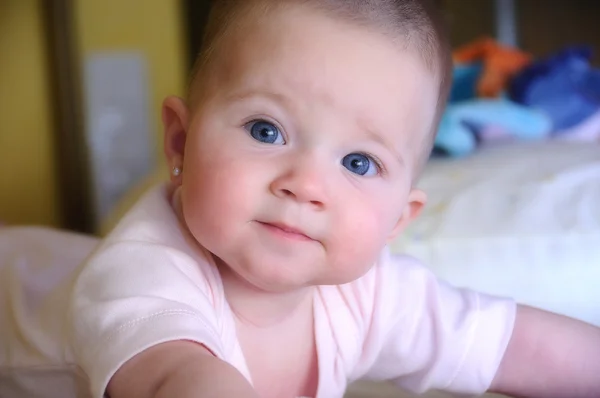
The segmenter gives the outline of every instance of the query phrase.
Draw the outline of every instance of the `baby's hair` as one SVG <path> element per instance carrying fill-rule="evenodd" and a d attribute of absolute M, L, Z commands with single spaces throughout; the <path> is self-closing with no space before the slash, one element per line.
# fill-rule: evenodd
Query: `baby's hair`
<path fill-rule="evenodd" d="M 419 172 L 432 149 L 438 124 L 444 109 L 451 85 L 452 75 L 452 65 L 451 50 L 445 24 L 439 12 L 431 0 L 213 0 L 201 47 L 192 73 L 188 98 L 189 105 L 193 107 L 202 91 L 197 86 L 209 74 L 208 68 L 222 39 L 230 32 L 233 25 L 240 22 L 249 13 L 265 13 L 275 8 L 292 4 L 309 6 L 330 16 L 350 23 L 380 32 L 401 45 L 419 54 L 427 67 L 439 80 L 440 87 L 436 115 L 431 131 L 423 141 L 423 153 L 417 166 Z"/>

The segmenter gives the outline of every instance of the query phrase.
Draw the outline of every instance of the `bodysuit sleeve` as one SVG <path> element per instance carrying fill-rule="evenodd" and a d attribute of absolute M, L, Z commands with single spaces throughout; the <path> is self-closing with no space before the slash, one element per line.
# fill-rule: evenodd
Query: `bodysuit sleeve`
<path fill-rule="evenodd" d="M 190 251 L 186 251 L 176 222 L 171 215 L 162 217 L 157 207 L 165 214 L 169 213 L 166 205 L 151 202 L 165 199 L 156 194 L 154 199 L 134 211 L 83 265 L 72 289 L 69 311 L 69 337 L 77 364 L 88 375 L 93 397 L 99 398 L 104 396 L 107 384 L 116 371 L 129 359 L 148 348 L 164 342 L 176 340 L 188 340 L 203 345 L 219 358 L 226 354 L 222 339 L 222 327 L 219 315 L 219 306 L 223 306 L 219 282 L 208 263 Z M 148 217 L 148 210 L 152 210 L 153 220 Z"/>
<path fill-rule="evenodd" d="M 438 280 L 429 270 L 415 260 L 405 256 L 393 255 L 386 252 L 370 276 L 371 280 L 365 286 L 373 297 L 372 310 L 363 350 L 363 363 L 369 364 L 363 375 L 370 379 L 391 380 L 401 388 L 421 393 L 432 388 L 460 394 L 482 394 L 488 389 L 496 373 L 512 334 L 516 309 L 515 301 L 456 288 Z"/>
<path fill-rule="evenodd" d="M 93 397 L 102 397 L 110 378 L 129 359 L 148 348 L 164 342 L 176 340 L 191 340 L 203 345 L 217 355 L 223 351 L 217 331 L 217 322 L 215 310 L 208 295 L 208 289 L 194 262 L 175 250 L 142 243 L 120 243 L 105 247 L 86 264 L 76 284 L 71 305 L 72 344 L 77 361 L 89 378 Z"/>

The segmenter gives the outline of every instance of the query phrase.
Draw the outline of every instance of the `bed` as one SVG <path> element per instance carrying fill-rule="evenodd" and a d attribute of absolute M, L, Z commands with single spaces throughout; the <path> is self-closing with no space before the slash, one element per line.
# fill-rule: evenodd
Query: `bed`
<path fill-rule="evenodd" d="M 441 278 L 453 284 L 493 294 L 512 297 L 520 302 L 577 318 L 600 326 L 600 145 L 591 143 L 552 141 L 495 143 L 482 147 L 470 156 L 460 159 L 431 159 L 418 185 L 428 193 L 429 202 L 420 218 L 401 236 L 390 245 L 393 251 L 411 254 L 424 262 Z M 398 398 L 411 397 L 384 383 L 360 382 L 350 387 L 347 398 Z M 150 177 L 126 196 L 103 226 L 103 232 L 109 231 L 112 225 L 146 188 L 167 177 L 162 172 Z M 448 397 L 440 393 L 430 393 L 427 398 Z"/>
<path fill-rule="evenodd" d="M 429 194 L 429 203 L 421 217 L 400 237 L 390 245 L 393 251 L 408 253 L 422 260 L 440 277 L 456 285 L 513 298 L 520 302 L 577 318 L 600 326 L 600 148 L 599 144 L 548 141 L 535 143 L 517 143 L 484 147 L 470 157 L 462 159 L 438 159 L 430 162 L 419 184 Z M 347 398 L 409 398 L 409 394 L 402 395 L 386 384 L 359 382 L 350 388 Z M 432 393 L 427 398 L 442 398 L 448 395 Z"/>
<path fill-rule="evenodd" d="M 577 318 L 600 326 L 600 146 L 596 144 L 546 141 L 535 143 L 515 143 L 483 147 L 472 156 L 462 159 L 437 159 L 430 162 L 419 184 L 429 194 L 429 203 L 422 215 L 404 234 L 391 244 L 392 251 L 408 253 L 422 260 L 440 277 L 454 284 L 494 294 L 513 297 L 520 302 Z M 400 393 L 384 383 L 359 382 L 349 388 L 347 398 L 406 398 L 414 396 Z M 449 397 L 440 393 L 430 393 L 427 398 Z"/>
<path fill-rule="evenodd" d="M 433 159 L 427 166 L 419 186 L 428 192 L 429 203 L 421 217 L 400 237 L 390 244 L 393 251 L 411 254 L 424 262 L 440 277 L 456 285 L 504 296 L 514 297 L 517 301 L 574 317 L 600 326 L 600 149 L 597 144 L 544 141 L 536 143 L 497 144 L 481 148 L 471 156 L 461 159 Z M 33 230 L 24 234 L 20 248 L 30 239 L 32 250 L 22 250 L 26 259 L 33 262 L 51 259 L 75 263 L 93 247 L 95 240 L 85 239 L 84 245 L 73 245 L 64 237 L 43 239 L 47 232 Z M 106 233 L 147 188 L 167 178 L 164 172 L 157 172 L 132 189 L 104 222 L 101 233 Z M 347 398 L 373 398 L 410 397 L 383 383 L 360 382 L 351 386 Z M 3 254 L 14 255 L 15 247 L 0 249 L 0 264 Z M 427 398 L 441 398 L 447 395 L 432 393 Z M 61 246 L 51 242 L 67 242 Z"/>
<path fill-rule="evenodd" d="M 429 201 L 422 215 L 390 246 L 393 251 L 411 254 L 424 262 L 440 277 L 454 284 L 494 294 L 513 297 L 520 302 L 575 317 L 600 326 L 600 144 L 550 141 L 507 143 L 484 146 L 470 156 L 460 159 L 439 158 L 430 160 L 418 185 L 428 193 Z M 150 186 L 165 179 L 166 175 L 161 170 L 131 190 L 104 223 L 101 232 L 106 233 L 139 196 Z"/>

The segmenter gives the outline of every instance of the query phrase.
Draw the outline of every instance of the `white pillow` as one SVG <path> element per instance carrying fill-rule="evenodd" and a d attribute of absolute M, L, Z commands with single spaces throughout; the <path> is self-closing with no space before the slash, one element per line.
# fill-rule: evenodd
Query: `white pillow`
<path fill-rule="evenodd" d="M 422 216 L 400 237 L 390 245 L 393 251 L 411 254 L 428 264 L 436 274 L 454 284 L 500 295 L 513 297 L 521 302 L 579 318 L 600 325 L 600 146 L 580 143 L 541 142 L 490 146 L 465 159 L 430 161 L 419 186 L 427 192 L 430 200 Z"/>

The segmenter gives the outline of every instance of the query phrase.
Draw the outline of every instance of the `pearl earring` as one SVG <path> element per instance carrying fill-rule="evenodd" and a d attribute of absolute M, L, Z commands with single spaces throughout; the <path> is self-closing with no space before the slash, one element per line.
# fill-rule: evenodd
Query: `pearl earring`
<path fill-rule="evenodd" d="M 178 167 L 173 167 L 172 172 L 173 176 L 177 177 L 178 176 L 181 174 L 181 169 Z"/>

